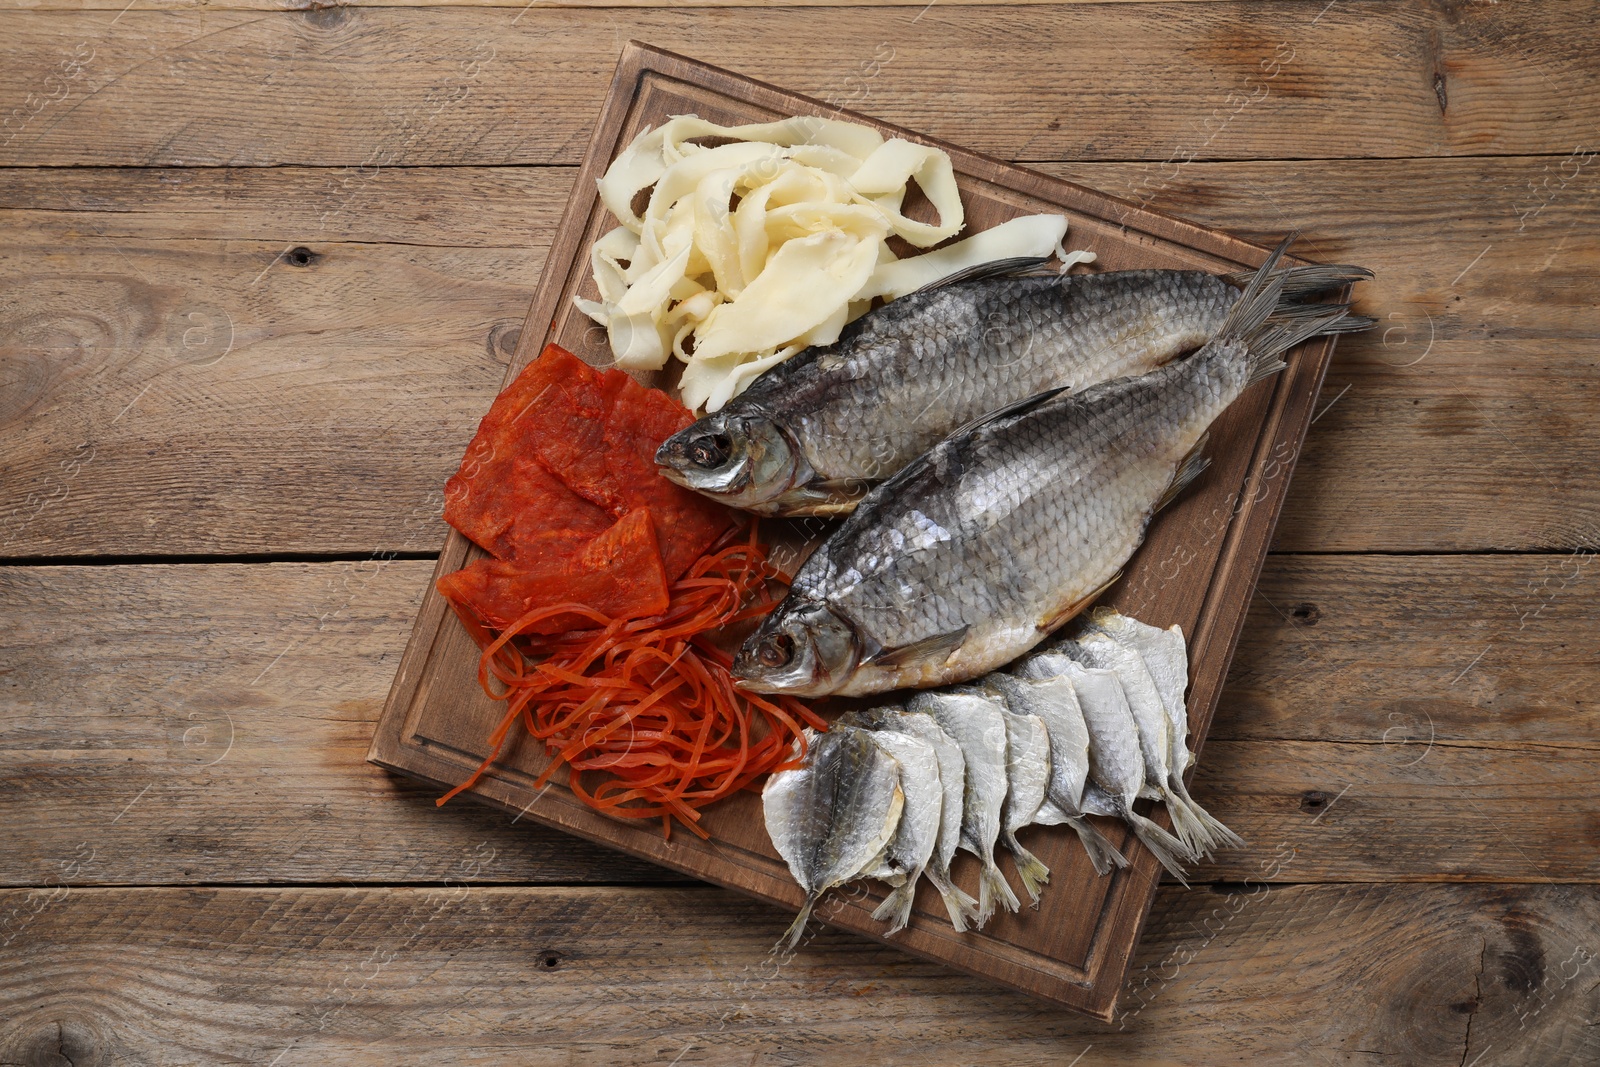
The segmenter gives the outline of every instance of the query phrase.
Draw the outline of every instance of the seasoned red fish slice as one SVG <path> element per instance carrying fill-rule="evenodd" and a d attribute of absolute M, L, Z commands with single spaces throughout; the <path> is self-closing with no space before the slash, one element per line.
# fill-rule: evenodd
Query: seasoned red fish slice
<path fill-rule="evenodd" d="M 654 522 L 648 509 L 635 509 L 569 557 L 543 556 L 528 562 L 493 559 L 480 560 L 439 580 L 438 589 L 444 596 L 473 610 L 489 626 L 502 630 L 532 610 L 568 603 L 578 603 L 613 618 L 641 618 L 665 613 L 669 603 L 668 584 L 657 545 Z M 523 630 L 527 633 L 552 634 L 595 627 L 595 620 L 575 614 L 563 614 L 541 621 Z"/>
<path fill-rule="evenodd" d="M 498 559 L 528 562 L 547 557 L 564 559 L 615 524 L 613 514 L 573 492 L 533 457 L 491 451 L 489 460 L 474 464 L 470 454 L 462 469 L 447 481 L 444 519 Z"/>
<path fill-rule="evenodd" d="M 693 421 L 689 412 L 661 391 L 645 388 L 621 371 L 596 371 L 563 349 L 549 345 L 536 363 L 543 377 L 560 375 L 538 394 L 539 419 L 525 440 L 547 469 L 580 496 L 616 514 L 647 506 L 654 515 L 668 579 L 674 580 L 703 555 L 732 522 L 728 509 L 666 480 L 660 474 L 653 457 L 663 441 Z"/>

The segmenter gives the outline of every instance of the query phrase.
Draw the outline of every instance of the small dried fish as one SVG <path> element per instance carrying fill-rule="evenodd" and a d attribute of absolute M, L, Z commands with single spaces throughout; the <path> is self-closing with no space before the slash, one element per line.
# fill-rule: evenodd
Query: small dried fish
<path fill-rule="evenodd" d="M 1035 822 L 1037 814 L 1044 801 L 1050 777 L 1050 740 L 1045 724 L 1039 716 L 1003 710 L 1007 741 L 1007 797 L 1002 810 L 1001 841 L 1013 855 L 1019 875 L 1033 905 L 1038 906 L 1041 886 L 1049 880 L 1049 869 L 1016 839 L 1017 831 Z"/>
<path fill-rule="evenodd" d="M 935 752 L 942 795 L 938 842 L 924 872 L 942 898 L 954 929 L 963 933 L 977 915 L 977 902 L 952 882 L 949 868 L 961 840 L 965 785 L 965 760 L 960 748 L 929 715 L 889 706 L 844 714 L 839 723 L 875 730 L 902 733 L 926 742 Z"/>
<path fill-rule="evenodd" d="M 1104 804 L 1131 826 L 1140 840 L 1175 877 L 1187 885 L 1182 865 L 1197 858 L 1183 842 L 1133 809 L 1147 783 L 1138 727 L 1115 670 L 1088 668 L 1063 653 L 1047 653 L 1038 657 L 1040 670 L 1051 669 L 1072 680 L 1090 736 L 1091 780 L 1105 793 Z"/>
<path fill-rule="evenodd" d="M 907 925 L 911 914 L 916 886 L 929 863 L 938 843 L 943 801 L 938 758 L 931 744 L 907 734 L 884 730 L 869 732 L 874 741 L 899 763 L 905 801 L 898 828 L 886 848 L 881 866 L 867 868 L 863 875 L 884 880 L 896 887 L 873 913 L 873 918 L 890 920 L 888 934 L 897 933 Z"/>
<path fill-rule="evenodd" d="M 1034 820 L 1047 826 L 1066 822 L 1078 835 L 1096 871 L 1103 875 L 1128 863 L 1121 853 L 1084 817 L 1083 798 L 1090 771 L 1089 736 L 1071 680 L 1056 676 L 1035 678 L 1027 674 L 1033 660 L 1023 660 L 1017 668 L 1021 677 L 998 672 L 985 677 L 984 684 L 1000 692 L 1012 709 L 1037 716 L 1045 723 L 1050 743 L 1050 774 L 1046 798 Z"/>
<path fill-rule="evenodd" d="M 908 703 L 910 711 L 929 714 L 960 748 L 965 760 L 965 784 L 962 817 L 961 846 L 978 857 L 981 863 L 976 924 L 981 927 L 993 915 L 996 899 L 1012 912 L 1021 905 L 995 863 L 994 848 L 1001 829 L 1001 816 L 1008 788 L 1006 730 L 1000 704 L 987 694 L 973 690 L 917 693 Z"/>
<path fill-rule="evenodd" d="M 904 807 L 900 765 L 864 731 L 847 727 L 818 734 L 807 729 L 808 759 L 803 766 L 771 775 L 763 791 L 763 812 L 768 833 L 796 881 L 807 894 L 804 905 L 780 943 L 791 949 L 798 941 L 817 900 L 829 889 L 858 877 L 893 838 Z"/>
<path fill-rule="evenodd" d="M 1187 652 L 1181 629 L 1175 625 L 1166 631 L 1108 609 L 1095 612 L 1090 623 L 1094 630 L 1105 635 L 1138 661 L 1130 662 L 1123 683 L 1133 697 L 1127 678 L 1139 676 L 1142 667 L 1160 702 L 1170 726 L 1167 788 L 1175 829 L 1179 829 L 1180 809 L 1190 834 L 1184 839 L 1208 855 L 1218 848 L 1241 848 L 1246 842 L 1191 798 L 1182 774 L 1194 761 L 1187 744 L 1188 715 L 1183 696 L 1187 687 Z"/>

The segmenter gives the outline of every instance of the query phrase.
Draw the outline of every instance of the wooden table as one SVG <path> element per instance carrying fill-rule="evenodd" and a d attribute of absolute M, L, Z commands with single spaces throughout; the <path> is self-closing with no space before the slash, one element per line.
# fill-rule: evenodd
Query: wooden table
<path fill-rule="evenodd" d="M 749 4 L 286 6 L 271 0 L 38 0 L 0 13 L 0 901 L 0 1064 L 708 1063 L 1556 1065 L 1600 1060 L 1600 757 L 1595 735 L 1600 634 L 1600 309 L 1600 4 L 1261 2 L 846 6 Z M 1382 328 L 1340 345 L 1195 787 L 1199 798 L 1252 842 L 1160 895 L 1116 1024 L 1100 1024 L 831 930 L 781 968 L 765 959 L 787 916 L 483 808 L 434 809 L 431 794 L 361 762 L 442 535 L 440 488 L 498 385 L 621 42 L 633 36 L 1264 242 L 1300 226 L 1305 256 L 1374 267 L 1360 300 Z"/>

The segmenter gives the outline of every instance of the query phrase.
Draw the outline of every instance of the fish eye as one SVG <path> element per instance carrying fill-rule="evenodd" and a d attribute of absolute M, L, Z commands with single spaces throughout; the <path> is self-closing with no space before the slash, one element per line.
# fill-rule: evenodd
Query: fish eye
<path fill-rule="evenodd" d="M 794 652 L 794 639 L 787 634 L 776 634 L 768 637 L 762 641 L 757 651 L 757 659 L 764 666 L 770 668 L 779 668 L 785 666 L 792 660 Z"/>
<path fill-rule="evenodd" d="M 727 434 L 720 433 L 706 435 L 696 438 L 687 451 L 688 459 L 697 466 L 704 469 L 714 469 L 720 466 L 727 460 L 732 444 L 731 438 Z"/>

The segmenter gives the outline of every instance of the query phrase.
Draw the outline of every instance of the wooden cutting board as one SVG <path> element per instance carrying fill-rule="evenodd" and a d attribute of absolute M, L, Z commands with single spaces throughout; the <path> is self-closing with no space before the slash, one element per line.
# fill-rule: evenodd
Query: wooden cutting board
<path fill-rule="evenodd" d="M 1226 271 L 1259 265 L 1266 251 L 1240 240 L 635 42 L 623 53 L 524 328 L 507 381 L 553 340 L 599 366 L 611 362 L 605 334 L 571 305 L 575 293 L 595 298 L 586 250 L 615 222 L 599 203 L 594 184 L 616 153 L 642 129 L 684 112 L 729 125 L 800 114 L 844 117 L 878 126 L 885 134 L 938 145 L 951 155 L 964 197 L 969 234 L 1021 214 L 1064 211 L 1071 223 L 1066 246 L 1097 252 L 1096 270 L 1163 267 Z M 1304 345 L 1288 358 L 1288 370 L 1248 391 L 1211 429 L 1211 468 L 1152 524 L 1147 541 L 1103 602 L 1156 626 L 1179 623 L 1191 640 L 1190 743 L 1198 750 L 1204 739 L 1334 343 L 1328 338 Z M 1109 1020 L 1162 871 L 1121 824 L 1100 819 L 1103 830 L 1133 861 L 1125 871 L 1098 878 L 1068 827 L 1033 827 L 1020 836 L 1053 872 L 1038 909 L 999 915 L 981 932 L 954 933 L 932 887 L 922 885 L 911 925 L 886 943 Z M 710 843 L 681 830 L 665 842 L 658 823 L 630 824 L 604 817 L 575 800 L 556 775 L 544 789 L 532 788 L 547 759 L 535 743 L 511 746 L 472 792 L 481 800 L 794 911 L 804 898 L 769 842 L 756 793 L 733 797 L 705 811 Z M 475 682 L 478 651 L 431 583 L 367 758 L 446 788 L 466 779 L 488 751 L 486 739 L 503 714 Z M 818 919 L 879 938 L 882 925 L 869 916 L 884 892 L 875 884 L 857 884 L 823 900 Z M 453 531 L 443 547 L 435 577 L 460 568 L 480 551 Z M 976 895 L 977 865 L 963 852 L 954 867 L 958 882 Z"/>

